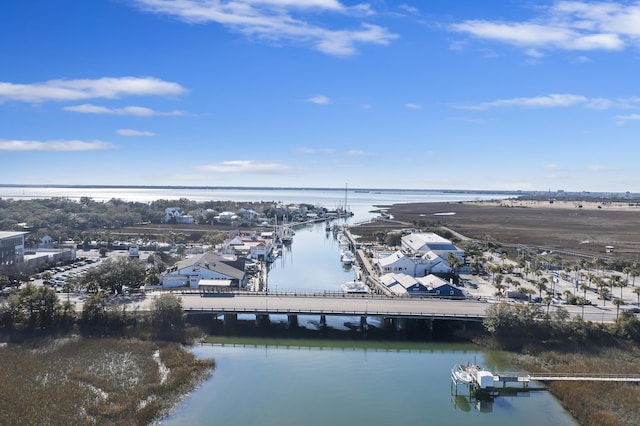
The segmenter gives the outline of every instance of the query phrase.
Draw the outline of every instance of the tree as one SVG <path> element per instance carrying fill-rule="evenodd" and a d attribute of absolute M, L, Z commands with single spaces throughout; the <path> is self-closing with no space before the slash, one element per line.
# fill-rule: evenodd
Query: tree
<path fill-rule="evenodd" d="M 598 288 L 601 298 L 603 301 L 603 306 L 606 306 L 606 300 L 608 296 L 608 289 L 605 283 L 603 281 L 599 286 Z"/>
<path fill-rule="evenodd" d="M 640 287 L 634 287 L 633 292 L 634 293 L 637 295 L 638 299 L 638 306 L 640 306 Z"/>
<path fill-rule="evenodd" d="M 125 286 L 132 288 L 137 288 L 144 284 L 146 273 L 146 266 L 144 262 L 138 259 L 131 259 L 127 257 L 120 257 L 115 260 L 109 259 L 96 267 L 89 270 L 80 280 L 81 284 L 87 286 L 93 282 L 101 289 L 114 294 L 122 294 Z"/>
<path fill-rule="evenodd" d="M 450 266 L 452 270 L 453 274 L 457 274 L 459 269 L 462 265 L 462 263 L 459 258 L 452 253 L 449 253 L 447 257 L 447 262 Z"/>
<path fill-rule="evenodd" d="M 618 318 L 619 313 L 620 309 L 620 305 L 621 305 L 624 303 L 622 299 L 617 299 L 617 298 L 613 300 L 613 304 L 616 306 L 617 310 L 616 314 L 616 318 Z"/>
<path fill-rule="evenodd" d="M 166 338 L 174 340 L 183 338 L 183 332 L 185 324 L 185 318 L 181 299 L 173 294 L 163 294 L 153 299 L 151 310 L 151 325 L 159 337 Z"/>
<path fill-rule="evenodd" d="M 536 283 L 536 286 L 539 291 L 539 295 L 541 299 L 542 297 L 542 292 L 547 290 L 547 286 L 546 285 L 548 281 L 547 279 L 543 277 L 541 280 Z"/>
<path fill-rule="evenodd" d="M 586 294 L 586 293 L 589 288 L 589 286 L 584 283 L 580 285 L 580 289 L 583 290 L 583 295 L 584 293 L 582 304 L 582 318 L 584 318 L 584 307 L 587 301 Z"/>

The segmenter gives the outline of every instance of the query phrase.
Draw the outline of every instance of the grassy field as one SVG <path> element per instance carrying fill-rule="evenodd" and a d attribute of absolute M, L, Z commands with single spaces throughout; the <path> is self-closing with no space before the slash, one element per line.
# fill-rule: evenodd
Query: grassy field
<path fill-rule="evenodd" d="M 149 424 L 163 416 L 190 390 L 201 380 L 210 374 L 214 365 L 212 361 L 199 360 L 180 344 L 129 339 L 95 338 L 86 339 L 75 336 L 53 339 L 33 340 L 20 344 L 2 344 L 0 351 L 3 367 L 0 372 L 0 424 L 13 425 L 69 425 L 122 425 Z"/>
<path fill-rule="evenodd" d="M 583 426 L 630 426 L 640 424 L 640 383 L 590 382 L 558 382 L 549 383 L 549 389 Z M 556 348 L 542 347 L 532 348 L 516 356 L 516 363 L 530 372 L 614 374 L 637 374 L 640 370 L 640 349 L 637 344 L 630 342 L 615 342 L 608 345 L 596 345 L 574 348 L 569 345 L 561 345 Z"/>
<path fill-rule="evenodd" d="M 375 231 L 426 226 L 445 226 L 467 237 L 483 241 L 546 247 L 575 251 L 595 256 L 606 256 L 605 245 L 615 246 L 615 255 L 635 260 L 640 250 L 640 207 L 617 208 L 607 205 L 597 208 L 578 207 L 573 204 L 560 205 L 556 204 L 525 202 L 505 202 L 499 203 L 484 202 L 446 203 L 411 203 L 388 206 L 379 206 L 382 210 L 386 210 L 397 222 L 377 222 L 352 228 L 351 232 L 369 239 Z"/>

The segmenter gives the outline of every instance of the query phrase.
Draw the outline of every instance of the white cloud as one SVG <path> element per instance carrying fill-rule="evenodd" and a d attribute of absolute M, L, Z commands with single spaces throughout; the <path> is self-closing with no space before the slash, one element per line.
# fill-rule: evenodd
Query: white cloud
<path fill-rule="evenodd" d="M 550 164 L 543 165 L 542 168 L 548 170 L 557 170 L 561 169 L 560 165 L 559 165 L 555 163 L 548 163 Z"/>
<path fill-rule="evenodd" d="M 621 50 L 630 45 L 634 45 L 640 35 L 640 2 L 635 2 L 628 5 L 604 2 L 559 1 L 549 7 L 541 7 L 532 9 L 543 13 L 528 20 L 511 22 L 483 20 L 469 20 L 454 24 L 449 28 L 453 31 L 464 33 L 476 38 L 496 41 L 521 47 L 529 52 L 533 49 L 555 49 L 581 51 L 603 50 L 608 51 Z"/>
<path fill-rule="evenodd" d="M 623 115 L 619 115 L 615 117 L 616 121 L 618 125 L 622 125 L 626 123 L 628 121 L 640 121 L 640 114 L 634 113 L 635 114 Z"/>
<path fill-rule="evenodd" d="M 591 165 L 586 168 L 590 172 L 594 172 L 596 173 L 613 171 L 618 170 L 617 168 L 609 166 L 597 165 Z"/>
<path fill-rule="evenodd" d="M 181 111 L 176 110 L 168 112 L 162 112 L 153 110 L 145 107 L 135 106 L 129 106 L 121 108 L 113 108 L 89 104 L 64 107 L 63 110 L 81 113 L 94 114 L 119 115 L 144 116 L 175 116 L 184 115 Z"/>
<path fill-rule="evenodd" d="M 72 151 L 91 151 L 115 149 L 115 146 L 110 143 L 97 140 L 93 141 L 82 141 L 78 140 L 60 141 L 48 141 L 44 142 L 40 141 L 20 140 L 4 140 L 0 139 L 0 151 L 63 151 L 67 152 Z"/>
<path fill-rule="evenodd" d="M 331 149 L 319 149 L 307 147 L 300 147 L 295 149 L 294 148 L 294 153 L 301 155 L 333 155 L 334 151 Z"/>
<path fill-rule="evenodd" d="M 551 95 L 525 98 L 517 98 L 498 100 L 479 104 L 471 106 L 464 106 L 458 107 L 464 109 L 485 110 L 497 107 L 564 107 L 573 106 L 577 104 L 583 104 L 588 102 L 588 98 L 584 96 L 568 94 L 549 94 Z"/>
<path fill-rule="evenodd" d="M 371 157 L 376 156 L 376 154 L 364 151 L 358 150 L 349 150 L 345 152 L 345 155 L 351 157 Z"/>
<path fill-rule="evenodd" d="M 106 77 L 101 79 L 57 80 L 52 80 L 41 83 L 23 84 L 18 84 L 7 82 L 0 82 L 0 103 L 6 101 L 15 101 L 39 103 L 49 101 L 73 101 L 96 98 L 102 98 L 113 99 L 125 96 L 153 96 L 179 95 L 187 91 L 177 83 L 163 81 L 152 77 L 130 77 L 112 78 Z"/>
<path fill-rule="evenodd" d="M 320 104 L 324 105 L 330 103 L 330 99 L 326 96 L 322 95 L 317 95 L 306 99 L 307 102 L 316 104 Z"/>
<path fill-rule="evenodd" d="M 264 41 L 297 43 L 308 45 L 324 53 L 337 56 L 348 56 L 356 54 L 356 44 L 371 44 L 386 45 L 398 36 L 382 27 L 361 22 L 358 29 L 333 29 L 305 20 L 304 13 L 329 12 L 339 13 L 343 16 L 357 18 L 363 15 L 372 15 L 370 7 L 364 3 L 351 7 L 343 6 L 338 0 L 312 0 L 308 1 L 290 0 L 184 0 L 177 1 L 165 0 L 136 0 L 137 5 L 144 11 L 172 16 L 187 23 L 217 23 L 244 34 Z M 318 22 L 317 16 L 313 22 Z"/>
<path fill-rule="evenodd" d="M 155 136 L 155 132 L 146 131 L 142 131 L 131 129 L 118 129 L 117 132 L 119 135 L 126 136 L 132 136 L 136 137 L 139 136 L 146 137 Z"/>
<path fill-rule="evenodd" d="M 193 167 L 197 170 L 210 172 L 223 173 L 248 174 L 285 174 L 290 172 L 290 167 L 281 163 L 273 162 L 258 162 L 250 160 L 240 160 L 236 161 L 227 161 L 210 165 L 201 165 Z"/>
<path fill-rule="evenodd" d="M 412 14 L 416 14 L 416 15 L 420 13 L 419 9 L 415 7 L 411 6 L 407 4 L 402 4 L 398 6 L 398 8 Z"/>
<path fill-rule="evenodd" d="M 406 103 L 404 106 L 409 109 L 413 109 L 417 110 L 418 109 L 422 109 L 422 105 L 414 103 Z"/>

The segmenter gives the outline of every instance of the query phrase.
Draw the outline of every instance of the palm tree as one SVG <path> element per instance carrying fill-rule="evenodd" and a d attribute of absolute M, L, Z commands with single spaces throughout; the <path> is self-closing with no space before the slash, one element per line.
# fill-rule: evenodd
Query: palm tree
<path fill-rule="evenodd" d="M 628 280 L 624 279 L 626 280 L 620 280 L 617 284 L 617 285 L 620 289 L 620 299 L 623 299 L 622 293 L 623 289 L 624 288 L 628 286 Z"/>
<path fill-rule="evenodd" d="M 536 286 L 539 291 L 539 295 L 541 299 L 542 297 L 542 291 L 548 290 L 547 289 L 546 283 L 549 281 L 544 276 L 541 280 L 536 283 Z"/>
<path fill-rule="evenodd" d="M 531 295 L 536 291 L 528 287 L 523 287 L 522 285 L 519 289 L 519 292 L 526 296 L 529 302 L 531 301 Z M 640 301 L 640 297 L 639 295 L 639 299 Z"/>
<path fill-rule="evenodd" d="M 634 287 L 633 292 L 637 295 L 638 299 L 638 306 L 640 306 L 640 287 Z"/>
<path fill-rule="evenodd" d="M 632 266 L 630 273 L 630 275 L 632 278 L 632 284 L 634 288 L 635 286 L 635 278 L 640 275 L 640 272 L 637 264 L 635 262 Z"/>
<path fill-rule="evenodd" d="M 603 281 L 598 287 L 601 298 L 603 301 L 603 306 L 606 306 L 606 297 L 608 293 L 608 289 L 605 283 Z"/>
<path fill-rule="evenodd" d="M 613 293 L 613 289 L 614 287 L 618 287 L 621 280 L 621 276 L 617 275 L 618 274 L 614 274 L 610 276 L 608 280 L 610 287 L 610 291 L 612 295 Z"/>
<path fill-rule="evenodd" d="M 460 259 L 452 253 L 449 253 L 447 258 L 447 262 L 450 266 L 454 275 L 457 275 L 459 269 L 462 265 L 462 263 Z"/>
<path fill-rule="evenodd" d="M 618 318 L 620 308 L 620 304 L 621 305 L 624 303 L 622 299 L 614 299 L 613 301 L 614 305 L 616 305 L 617 310 L 616 314 L 616 318 Z"/>
<path fill-rule="evenodd" d="M 582 312 L 582 319 L 584 319 L 584 307 L 586 303 L 587 299 L 586 297 L 586 293 L 589 288 L 589 286 L 583 283 L 583 284 L 580 285 L 580 289 L 583 290 Z M 639 298 L 640 300 L 640 295 Z"/>

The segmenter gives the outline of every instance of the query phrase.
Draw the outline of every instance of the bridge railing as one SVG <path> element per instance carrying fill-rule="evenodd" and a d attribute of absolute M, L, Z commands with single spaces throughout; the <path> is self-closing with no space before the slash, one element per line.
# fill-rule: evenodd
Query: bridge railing
<path fill-rule="evenodd" d="M 209 291 L 200 289 L 182 288 L 177 288 L 173 289 L 161 289 L 145 290 L 144 292 L 149 294 L 158 293 L 167 293 L 189 295 L 226 295 L 231 296 L 236 295 L 265 297 L 263 296 L 282 297 L 296 297 L 341 298 L 359 298 L 389 300 L 470 300 L 484 302 L 489 300 L 485 297 L 461 297 L 442 295 L 383 295 L 375 293 L 348 293 L 340 291 L 314 290 L 287 290 L 285 289 L 273 291 L 244 291 L 240 290 L 228 291 Z"/>
<path fill-rule="evenodd" d="M 279 315 L 326 315 L 349 316 L 366 316 L 403 317 L 422 318 L 426 319 L 430 318 L 439 319 L 445 318 L 452 319 L 466 319 L 476 321 L 482 317 L 476 315 L 465 314 L 433 313 L 415 312 L 409 311 L 400 313 L 396 311 L 376 310 L 363 309 L 359 310 L 335 309 L 328 308 L 316 309 L 263 308 L 223 307 L 212 308 L 204 307 L 185 307 L 184 310 L 189 313 L 246 314 Z"/>

